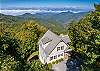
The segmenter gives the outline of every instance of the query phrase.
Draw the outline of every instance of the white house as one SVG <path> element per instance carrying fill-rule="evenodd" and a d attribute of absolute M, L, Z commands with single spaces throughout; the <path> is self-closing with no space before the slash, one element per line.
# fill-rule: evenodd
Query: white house
<path fill-rule="evenodd" d="M 59 36 L 48 30 L 44 35 L 39 41 L 38 43 L 39 45 L 39 57 L 40 61 L 44 64 L 47 63 L 47 64 L 62 58 L 67 58 L 69 54 L 67 53 L 69 50 L 69 45 L 68 45 L 70 41 L 69 37 L 67 36 L 69 35 L 61 35 Z"/>

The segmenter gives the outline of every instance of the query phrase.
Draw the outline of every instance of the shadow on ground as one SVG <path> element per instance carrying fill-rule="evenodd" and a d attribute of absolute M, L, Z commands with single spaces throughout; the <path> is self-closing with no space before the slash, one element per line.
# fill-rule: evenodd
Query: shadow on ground
<path fill-rule="evenodd" d="M 65 71 L 80 71 L 81 67 L 80 69 L 81 64 L 82 66 L 83 60 L 80 54 L 76 53 L 73 51 L 69 54 L 71 54 L 71 57 L 67 60 L 66 67 L 67 65 L 67 70 Z"/>

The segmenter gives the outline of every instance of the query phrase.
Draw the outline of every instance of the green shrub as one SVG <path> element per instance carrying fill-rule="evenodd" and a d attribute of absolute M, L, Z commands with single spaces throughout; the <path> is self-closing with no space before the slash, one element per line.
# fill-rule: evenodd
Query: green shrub
<path fill-rule="evenodd" d="M 65 59 L 62 58 L 60 59 L 59 59 L 55 61 L 52 62 L 52 64 L 57 64 Z"/>
<path fill-rule="evenodd" d="M 48 65 L 49 69 L 52 69 L 52 64 L 50 62 Z"/>
<path fill-rule="evenodd" d="M 52 64 L 55 64 L 55 61 L 53 61 Z"/>

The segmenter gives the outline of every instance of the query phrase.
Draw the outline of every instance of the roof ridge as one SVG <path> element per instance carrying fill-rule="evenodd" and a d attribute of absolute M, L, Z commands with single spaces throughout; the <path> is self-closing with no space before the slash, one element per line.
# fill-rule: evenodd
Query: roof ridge
<path fill-rule="evenodd" d="M 57 36 L 59 36 L 53 32 L 49 30 L 44 34 L 49 33 L 53 34 Z"/>

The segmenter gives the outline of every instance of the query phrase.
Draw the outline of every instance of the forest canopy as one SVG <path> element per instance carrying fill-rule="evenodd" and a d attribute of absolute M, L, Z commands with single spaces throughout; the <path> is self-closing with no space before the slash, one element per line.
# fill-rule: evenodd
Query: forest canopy
<path fill-rule="evenodd" d="M 71 42 L 70 47 L 76 52 L 80 54 L 81 54 L 83 61 L 84 62 L 82 66 L 85 68 L 82 68 L 87 70 L 85 71 L 96 71 L 100 70 L 100 14 L 99 9 L 100 5 L 95 5 L 95 11 L 93 11 L 88 14 L 84 17 L 77 23 L 73 22 L 74 23 L 70 24 L 68 31 L 69 37 L 70 35 Z"/>
<path fill-rule="evenodd" d="M 48 27 L 49 25 L 49 28 L 53 28 L 53 32 L 58 33 L 56 34 L 61 34 L 63 30 L 64 34 L 68 31 L 68 34 L 71 40 L 70 47 L 71 49 L 72 47 L 73 51 L 81 55 L 82 60 L 83 58 L 83 63 L 81 66 L 81 71 L 99 71 L 100 69 L 100 4 L 94 4 L 95 10 L 95 11 L 90 12 L 80 20 L 77 22 L 74 21 L 62 29 L 60 26 L 55 26 L 60 24 L 53 25 L 49 24 L 44 27 L 44 25 L 43 25 L 36 20 L 32 19 L 28 19 L 26 20 L 21 18 L 8 15 L 6 15 L 0 14 L 0 70 L 3 71 L 39 71 L 51 71 L 51 65 L 44 65 L 39 61 L 38 56 L 38 49 L 39 51 L 38 45 L 38 41 L 48 29 Z M 36 57 L 30 57 L 31 55 Z M 62 30 L 59 32 L 57 31 Z M 31 58 L 33 59 L 30 59 Z"/>

